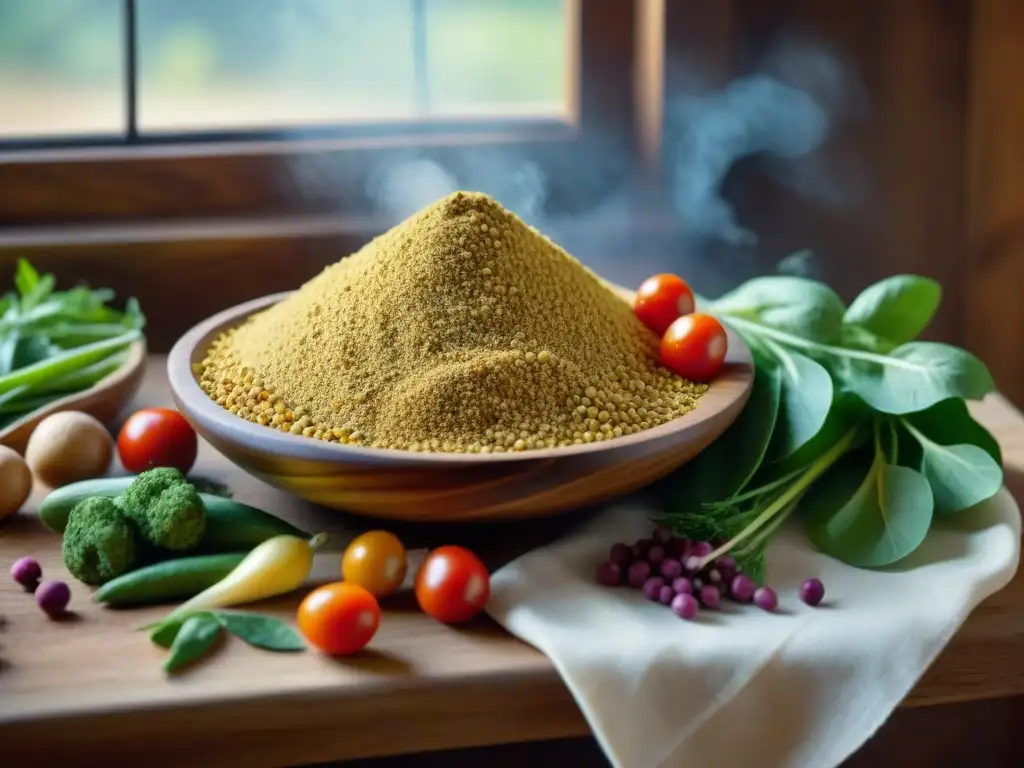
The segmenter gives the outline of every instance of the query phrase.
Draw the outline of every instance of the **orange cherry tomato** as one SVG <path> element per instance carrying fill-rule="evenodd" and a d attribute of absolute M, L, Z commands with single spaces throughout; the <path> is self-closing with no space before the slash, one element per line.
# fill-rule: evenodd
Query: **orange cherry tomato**
<path fill-rule="evenodd" d="M 637 290 L 634 300 L 634 312 L 640 321 L 660 337 L 678 317 L 692 313 L 695 308 L 694 294 L 686 282 L 676 275 L 668 274 L 657 274 L 644 281 Z"/>
<path fill-rule="evenodd" d="M 486 567 L 476 555 L 462 547 L 451 545 L 440 547 L 429 553 L 417 575 L 415 590 L 418 603 L 423 611 L 438 621 L 451 624 L 465 622 L 477 615 L 485 606 L 490 595 L 490 579 Z"/>
<path fill-rule="evenodd" d="M 354 584 L 339 582 L 324 585 L 313 590 L 302 601 L 297 612 L 297 623 L 300 631 L 312 645 L 329 655 L 347 655 L 355 653 L 365 647 L 376 633 L 380 622 L 380 609 L 376 598 L 364 588 Z"/>
<path fill-rule="evenodd" d="M 355 538 L 346 549 L 342 558 L 341 570 L 344 581 L 362 586 L 377 598 L 382 598 L 396 591 L 403 583 L 407 569 L 407 557 L 405 548 L 396 536 L 386 531 L 378 530 L 365 533 Z"/>
<path fill-rule="evenodd" d="M 668 368 L 679 375 L 692 381 L 703 382 L 710 381 L 722 369 L 728 346 L 726 331 L 719 321 L 712 316 L 700 313 L 694 313 L 677 318 L 662 337 L 660 352 L 661 362 Z"/>

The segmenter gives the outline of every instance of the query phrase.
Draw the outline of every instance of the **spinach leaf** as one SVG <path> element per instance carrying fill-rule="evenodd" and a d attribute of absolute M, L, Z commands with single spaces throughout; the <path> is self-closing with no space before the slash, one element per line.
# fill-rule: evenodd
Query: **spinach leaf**
<path fill-rule="evenodd" d="M 941 287 L 936 281 L 926 277 L 911 275 L 895 275 L 869 286 L 857 296 L 845 312 L 844 324 L 857 326 L 896 345 L 912 341 L 925 330 L 937 311 L 941 297 Z"/>
<path fill-rule="evenodd" d="M 151 641 L 155 644 L 166 649 L 171 647 L 181 628 L 182 622 L 178 620 L 159 623 L 153 627 L 150 636 Z"/>
<path fill-rule="evenodd" d="M 824 426 L 832 405 L 833 395 L 833 383 L 828 371 L 816 361 L 773 342 L 769 339 L 760 340 L 773 355 L 781 386 L 780 413 L 773 435 L 771 450 L 773 457 L 784 458 L 791 455 L 814 438 Z"/>
<path fill-rule="evenodd" d="M 926 478 L 914 469 L 889 463 L 877 443 L 874 456 L 862 452 L 849 455 L 829 470 L 806 494 L 801 503 L 801 513 L 809 539 L 822 552 L 855 567 L 875 568 L 893 564 L 913 552 L 924 540 L 932 521 L 934 504 L 930 486 Z"/>
<path fill-rule="evenodd" d="M 932 440 L 907 419 L 902 419 L 901 424 L 918 443 L 920 448 L 920 470 L 930 484 L 934 498 L 936 514 L 947 515 L 972 507 L 993 496 L 1003 484 L 1003 471 L 989 453 L 976 445 L 966 444 L 942 445 Z"/>
<path fill-rule="evenodd" d="M 814 437 L 790 455 L 777 457 L 762 466 L 762 471 L 752 484 L 757 485 L 799 470 L 808 466 L 835 444 L 856 425 L 867 422 L 873 413 L 857 396 L 837 391 L 824 424 Z"/>
<path fill-rule="evenodd" d="M 994 389 L 994 382 L 986 367 L 975 356 L 960 348 L 936 342 L 910 342 L 894 349 L 888 355 L 830 347 L 818 351 L 832 358 L 834 371 L 846 390 L 857 394 L 870 406 L 880 412 L 897 416 L 924 410 L 950 397 L 979 400 Z"/>
<path fill-rule="evenodd" d="M 705 503 L 728 498 L 744 488 L 763 461 L 777 420 L 780 404 L 781 380 L 776 367 L 768 362 L 759 362 L 755 369 L 755 376 L 750 396 L 740 416 L 720 437 L 694 459 L 656 485 L 653 491 L 678 510 L 697 511 Z"/>
<path fill-rule="evenodd" d="M 787 275 L 772 275 L 748 280 L 730 292 L 710 303 L 709 311 L 717 316 L 735 316 L 809 339 L 829 343 L 839 338 L 845 311 L 844 303 L 833 290 L 823 283 L 805 278 Z"/>
<path fill-rule="evenodd" d="M 219 611 L 215 613 L 215 618 L 227 631 L 253 646 L 261 649 L 282 652 L 301 651 L 307 647 L 299 634 L 286 623 L 274 617 L 251 613 Z"/>
<path fill-rule="evenodd" d="M 202 658 L 213 646 L 222 633 L 222 626 L 215 616 L 209 613 L 202 612 L 190 615 L 185 619 L 171 647 L 169 655 L 164 664 L 164 670 L 168 673 L 174 672 Z"/>
<path fill-rule="evenodd" d="M 916 428 L 922 432 L 931 440 L 941 445 L 954 445 L 967 444 L 976 446 L 987 452 L 999 466 L 1003 463 L 1001 449 L 997 441 L 986 428 L 973 419 L 965 402 L 957 398 L 951 398 L 942 401 L 925 410 L 910 414 L 906 418 Z"/>

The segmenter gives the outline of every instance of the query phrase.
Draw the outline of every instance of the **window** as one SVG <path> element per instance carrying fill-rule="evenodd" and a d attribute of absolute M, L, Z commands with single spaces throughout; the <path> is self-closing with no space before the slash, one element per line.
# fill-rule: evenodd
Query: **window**
<path fill-rule="evenodd" d="M 51 136 L 111 136 L 126 140 L 160 139 L 179 134 L 241 134 L 258 130 L 289 133 L 355 125 L 416 125 L 447 120 L 570 119 L 575 51 L 570 44 L 571 2 L 561 0 L 149 0 L 0 0 L 0 139 L 44 139 Z"/>

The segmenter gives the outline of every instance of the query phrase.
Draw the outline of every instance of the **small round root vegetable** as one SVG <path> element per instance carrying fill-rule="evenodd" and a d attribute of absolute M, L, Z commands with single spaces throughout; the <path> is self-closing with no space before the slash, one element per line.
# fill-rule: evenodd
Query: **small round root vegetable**
<path fill-rule="evenodd" d="M 822 582 L 816 578 L 810 578 L 803 582 L 800 589 L 800 597 L 803 602 L 808 605 L 814 607 L 819 605 L 823 599 L 825 591 Z"/>
<path fill-rule="evenodd" d="M 598 583 L 602 585 L 611 587 L 620 585 L 622 582 L 623 571 L 620 565 L 612 562 L 606 562 L 598 566 L 596 575 Z"/>
<path fill-rule="evenodd" d="M 707 584 L 700 588 L 699 596 L 701 604 L 710 609 L 719 609 L 721 602 L 721 595 L 719 590 L 715 585 Z"/>
<path fill-rule="evenodd" d="M 680 576 L 680 577 L 673 579 L 672 586 L 675 592 L 681 594 L 693 594 L 694 589 L 691 580 L 685 577 Z"/>
<path fill-rule="evenodd" d="M 112 437 L 99 421 L 86 413 L 74 411 L 64 411 L 48 416 L 40 422 L 30 436 L 25 453 L 25 459 L 38 479 L 45 484 L 54 488 L 79 481 L 99 477 L 105 473 L 111 461 L 114 446 Z"/>
<path fill-rule="evenodd" d="M 714 567 L 721 576 L 723 581 L 728 584 L 738 572 L 738 568 L 735 559 L 730 556 L 726 555 L 717 559 L 714 564 Z"/>
<path fill-rule="evenodd" d="M 70 590 L 67 584 L 61 581 L 48 581 L 40 584 L 35 593 L 35 599 L 38 606 L 51 618 L 58 618 L 64 614 L 70 599 Z"/>
<path fill-rule="evenodd" d="M 730 594 L 733 600 L 740 603 L 750 603 L 752 600 L 757 587 L 756 583 L 747 575 L 740 573 L 733 577 L 730 587 Z"/>
<path fill-rule="evenodd" d="M 674 580 L 682 575 L 684 569 L 680 561 L 674 558 L 668 558 L 660 562 L 659 571 L 663 577 L 670 581 Z"/>
<path fill-rule="evenodd" d="M 762 586 L 755 591 L 753 598 L 755 604 L 764 610 L 770 612 L 776 609 L 778 603 L 776 593 L 771 588 Z"/>
<path fill-rule="evenodd" d="M 670 605 L 676 594 L 675 590 L 670 585 L 664 585 L 659 589 L 658 601 L 665 605 Z"/>
<path fill-rule="evenodd" d="M 673 599 L 670 606 L 672 611 L 679 617 L 687 620 L 691 620 L 697 615 L 699 607 L 696 599 L 691 594 L 685 593 L 679 593 Z"/>
<path fill-rule="evenodd" d="M 627 580 L 630 586 L 638 588 L 642 587 L 647 580 L 651 573 L 651 567 L 649 563 L 645 561 L 638 561 L 630 565 L 627 574 Z"/>
<path fill-rule="evenodd" d="M 648 549 L 646 556 L 647 560 L 653 565 L 658 565 L 666 558 L 666 551 L 661 545 L 655 544 Z"/>
<path fill-rule="evenodd" d="M 644 584 L 642 590 L 644 597 L 652 601 L 657 601 L 660 599 L 661 589 L 665 584 L 665 580 L 659 576 L 649 577 Z"/>
<path fill-rule="evenodd" d="M 26 556 L 19 559 L 14 563 L 11 569 L 11 574 L 14 581 L 30 592 L 36 589 L 42 576 L 42 570 L 40 564 L 34 558 Z"/>
<path fill-rule="evenodd" d="M 0 520 L 13 514 L 17 513 L 27 499 L 32 489 L 32 474 L 28 464 L 20 455 L 9 447 L 0 445 Z"/>
<path fill-rule="evenodd" d="M 609 555 L 609 561 L 624 568 L 629 566 L 633 559 L 633 553 L 630 546 L 621 542 L 612 545 Z"/>

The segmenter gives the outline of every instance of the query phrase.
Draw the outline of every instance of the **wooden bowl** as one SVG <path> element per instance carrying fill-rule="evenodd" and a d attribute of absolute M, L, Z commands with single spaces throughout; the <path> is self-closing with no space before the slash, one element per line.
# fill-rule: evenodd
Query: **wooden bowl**
<path fill-rule="evenodd" d="M 120 413 L 136 392 L 141 382 L 146 363 L 147 347 L 145 340 L 141 339 L 131 345 L 128 356 L 121 368 L 105 377 L 88 389 L 67 396 L 26 414 L 0 431 L 0 443 L 23 454 L 31 433 L 43 418 L 61 411 L 82 411 L 109 425 Z"/>
<path fill-rule="evenodd" d="M 750 351 L 736 335 L 730 335 L 726 366 L 692 412 L 665 424 L 634 434 L 593 444 L 501 454 L 426 453 L 350 446 L 294 435 L 243 420 L 214 403 L 198 385 L 191 366 L 203 359 L 211 341 L 220 333 L 291 294 L 286 292 L 247 302 L 213 316 L 187 332 L 172 349 L 167 363 L 172 396 L 183 415 L 206 440 L 242 469 L 272 485 L 323 506 L 376 517 L 419 522 L 444 522 L 512 519 L 543 516 L 601 502 L 649 484 L 689 461 L 721 434 L 739 414 L 748 399 L 753 379 L 753 365 Z"/>

